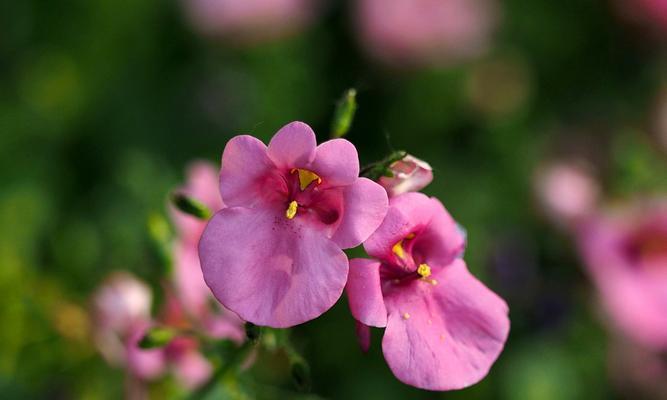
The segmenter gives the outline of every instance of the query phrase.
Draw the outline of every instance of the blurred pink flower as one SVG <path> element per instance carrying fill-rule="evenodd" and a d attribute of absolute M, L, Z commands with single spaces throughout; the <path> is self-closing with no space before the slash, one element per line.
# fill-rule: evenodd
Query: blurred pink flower
<path fill-rule="evenodd" d="M 390 170 L 393 174 L 392 178 L 384 176 L 379 179 L 379 183 L 385 188 L 390 198 L 403 193 L 410 192 L 416 192 L 427 186 L 433 180 L 433 174 L 431 166 L 427 163 L 411 155 L 407 155 L 402 159 L 395 162 L 390 166 Z"/>
<path fill-rule="evenodd" d="M 448 390 L 464 388 L 477 382 L 485 376 L 503 348 L 509 332 L 508 308 L 505 302 L 470 274 L 463 260 L 459 258 L 465 245 L 465 239 L 454 221 L 439 201 L 419 193 L 407 193 L 391 199 L 387 217 L 379 228 L 364 244 L 364 248 L 374 259 L 351 259 L 347 291 L 351 311 L 355 319 L 365 325 L 386 328 L 382 344 L 385 359 L 396 377 L 406 384 L 429 390 Z M 370 337 L 367 329 L 357 326 L 361 347 L 367 347 Z"/>
<path fill-rule="evenodd" d="M 183 0 L 188 18 L 195 29 L 204 35 L 215 37 L 224 37 L 238 41 L 247 42 L 253 42 L 269 40 L 284 36 L 301 29 L 305 26 L 316 16 L 320 4 L 320 0 Z"/>
<path fill-rule="evenodd" d="M 539 203 L 549 218 L 556 223 L 563 226 L 569 226 L 585 217 L 595 210 L 599 196 L 600 188 L 590 173 L 584 166 L 575 163 L 563 161 L 547 165 L 539 169 L 535 176 L 535 188 Z"/>
<path fill-rule="evenodd" d="M 589 272 L 600 293 L 603 304 L 617 327 L 628 337 L 649 348 L 661 350 L 667 349 L 667 202 L 643 202 L 604 212 L 589 218 L 586 223 L 580 225 L 578 230 L 579 246 Z"/>
<path fill-rule="evenodd" d="M 477 56 L 487 48 L 498 18 L 497 4 L 492 0 L 355 0 L 358 26 L 362 44 L 371 55 L 381 60 L 394 64 L 408 64 L 452 63 Z"/>
<path fill-rule="evenodd" d="M 358 246 L 380 225 L 387 211 L 387 196 L 385 190 L 375 182 L 359 177 L 359 162 L 356 148 L 345 139 L 334 139 L 317 146 L 314 131 L 305 123 L 293 122 L 278 131 L 267 146 L 255 137 L 245 135 L 232 138 L 226 146 L 222 158 L 220 190 L 227 207 L 218 212 L 209 222 L 200 242 L 199 251 L 205 280 L 220 302 L 246 320 L 256 324 L 277 327 L 289 327 L 314 319 L 330 308 L 340 297 L 348 275 L 348 260 L 342 249 Z"/>
<path fill-rule="evenodd" d="M 92 310 L 95 330 L 94 334 L 96 344 L 101 353 L 110 364 L 117 366 L 124 365 L 126 360 L 125 347 L 126 341 L 139 329 L 143 329 L 150 319 L 150 311 L 152 299 L 152 294 L 149 287 L 129 273 L 117 271 L 111 274 L 93 294 L 92 303 Z"/>

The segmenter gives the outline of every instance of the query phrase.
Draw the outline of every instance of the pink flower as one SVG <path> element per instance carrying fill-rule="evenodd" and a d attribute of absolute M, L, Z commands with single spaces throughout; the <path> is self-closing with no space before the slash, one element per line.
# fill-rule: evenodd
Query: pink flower
<path fill-rule="evenodd" d="M 94 293 L 92 299 L 92 310 L 95 332 L 95 342 L 103 356 L 113 365 L 121 365 L 125 362 L 124 349 L 124 340 L 131 335 L 136 326 L 142 325 L 150 319 L 150 310 L 152 299 L 150 288 L 130 274 L 125 272 L 113 272 Z"/>
<path fill-rule="evenodd" d="M 301 29 L 310 22 L 317 13 L 319 6 L 319 0 L 184 0 L 187 14 L 193 26 L 201 33 L 208 36 L 226 37 L 244 42 L 256 42 L 280 37 Z"/>
<path fill-rule="evenodd" d="M 366 239 L 381 223 L 387 211 L 387 194 L 381 186 L 365 178 L 359 178 L 359 162 L 355 146 L 343 139 L 334 139 L 317 146 L 315 135 L 309 126 L 300 122 L 293 122 L 280 129 L 267 146 L 258 139 L 247 135 L 234 137 L 227 144 L 222 157 L 220 188 L 223 200 L 228 207 L 221 210 L 210 220 L 199 244 L 199 251 L 204 278 L 218 300 L 245 320 L 256 324 L 277 327 L 289 327 L 314 319 L 330 308 L 339 298 L 345 285 L 348 271 L 348 259 L 341 249 L 355 247 Z"/>
<path fill-rule="evenodd" d="M 625 335 L 647 347 L 658 350 L 667 350 L 667 202 L 646 202 L 603 213 L 593 217 L 580 227 L 578 236 L 580 249 L 589 272 L 600 293 L 603 303 L 615 324 Z"/>
<path fill-rule="evenodd" d="M 384 176 L 379 179 L 379 183 L 385 188 L 390 198 L 403 193 L 418 191 L 427 186 L 433 180 L 433 174 L 431 166 L 427 163 L 411 155 L 406 155 L 404 158 L 393 163 L 390 167 L 393 177 L 388 177 Z"/>
<path fill-rule="evenodd" d="M 422 64 L 455 62 L 475 56 L 486 49 L 497 18 L 497 10 L 492 0 L 356 0 L 356 7 L 359 30 L 363 44 L 370 54 L 384 61 L 394 64 Z"/>
<path fill-rule="evenodd" d="M 351 259 L 347 291 L 351 312 L 355 319 L 365 325 L 386 328 L 382 343 L 385 359 L 395 376 L 404 383 L 424 389 L 435 390 L 449 390 L 467 387 L 481 380 L 502 351 L 509 332 L 508 308 L 505 302 L 470 274 L 463 260 L 459 258 L 465 245 L 465 239 L 451 217 L 439 201 L 419 193 L 407 193 L 390 199 L 390 207 L 385 220 L 375 233 L 365 242 L 364 248 L 374 259 Z M 368 342 L 368 333 L 358 327 L 363 345 Z"/>

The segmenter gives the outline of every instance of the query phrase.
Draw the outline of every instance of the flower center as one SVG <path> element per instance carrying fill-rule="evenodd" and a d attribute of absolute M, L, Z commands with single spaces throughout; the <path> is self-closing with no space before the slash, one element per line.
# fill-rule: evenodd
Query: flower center
<path fill-rule="evenodd" d="M 634 235 L 626 245 L 625 253 L 630 263 L 642 269 L 658 270 L 667 271 L 667 232 L 648 229 Z"/>
<path fill-rule="evenodd" d="M 285 212 L 286 218 L 291 220 L 296 216 L 300 203 L 303 207 L 305 201 L 306 206 L 312 200 L 313 190 L 318 185 L 322 183 L 322 179 L 318 175 L 311 171 L 304 169 L 293 168 L 289 171 L 291 175 L 296 175 L 298 182 L 298 190 L 296 187 L 297 183 L 294 179 L 292 188 L 288 199 L 291 199 Z"/>

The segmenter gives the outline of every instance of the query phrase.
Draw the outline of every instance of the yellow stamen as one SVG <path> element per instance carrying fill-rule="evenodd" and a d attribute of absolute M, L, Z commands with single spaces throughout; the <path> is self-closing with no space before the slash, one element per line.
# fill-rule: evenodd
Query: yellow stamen
<path fill-rule="evenodd" d="M 431 271 L 430 267 L 426 264 L 425 263 L 419 265 L 417 272 L 422 278 L 426 278 L 430 276 L 431 275 Z"/>
<path fill-rule="evenodd" d="M 408 319 L 410 318 L 410 314 L 406 312 L 403 315 L 403 319 L 407 320 Z"/>
<path fill-rule="evenodd" d="M 405 259 L 405 251 L 403 248 L 403 244 L 404 240 L 409 240 L 414 238 L 415 234 L 414 233 L 410 233 L 404 238 L 406 239 L 402 239 L 395 244 L 392 248 L 393 253 L 398 257 L 401 259 Z"/>
<path fill-rule="evenodd" d="M 298 172 L 298 176 L 299 180 L 300 190 L 303 191 L 315 180 L 317 184 L 321 184 L 322 180 L 318 175 L 311 171 L 303 169 L 297 169 L 295 168 L 290 171 L 292 173 Z"/>
<path fill-rule="evenodd" d="M 403 240 L 401 240 L 395 244 L 392 248 L 392 252 L 401 259 L 404 259 L 405 257 L 405 252 L 402 246 Z"/>
<path fill-rule="evenodd" d="M 287 209 L 285 214 L 287 219 L 293 219 L 296 215 L 298 207 L 298 205 L 296 201 L 291 201 Z"/>

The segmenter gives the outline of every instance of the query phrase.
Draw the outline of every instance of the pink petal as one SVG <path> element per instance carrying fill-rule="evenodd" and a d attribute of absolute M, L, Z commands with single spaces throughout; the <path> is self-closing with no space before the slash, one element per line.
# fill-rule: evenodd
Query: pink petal
<path fill-rule="evenodd" d="M 219 310 L 210 313 L 202 322 L 206 333 L 212 337 L 220 339 L 228 339 L 237 343 L 240 344 L 244 341 L 245 337 L 244 323 L 236 314 L 220 305 Z"/>
<path fill-rule="evenodd" d="M 218 167 L 206 161 L 197 161 L 189 165 L 186 174 L 187 176 L 186 185 L 178 189 L 178 191 L 190 196 L 204 204 L 215 212 L 224 206 L 221 199 L 219 189 L 219 171 Z M 205 226 L 204 222 L 192 216 L 179 211 L 170 205 L 170 211 L 180 239 L 186 241 L 197 243 L 202 232 Z"/>
<path fill-rule="evenodd" d="M 378 327 L 382 327 L 386 326 L 387 320 L 387 311 L 384 303 L 380 279 L 380 262 L 367 259 L 351 259 L 350 266 L 346 288 L 351 312 L 354 318 L 366 325 Z"/>
<path fill-rule="evenodd" d="M 222 155 L 222 167 L 220 173 L 220 192 L 224 203 L 228 206 L 243 206 L 250 207 L 267 201 L 267 188 L 275 185 L 267 185 L 267 181 L 274 179 L 275 167 L 267 155 L 267 148 L 260 140 L 247 135 L 233 137 L 227 144 Z"/>
<path fill-rule="evenodd" d="M 322 178 L 325 185 L 332 186 L 341 186 L 353 184 L 359 176 L 359 160 L 356 148 L 353 144 L 344 139 L 333 139 L 319 145 L 316 150 L 316 155 L 311 165 L 312 170 Z"/>
<path fill-rule="evenodd" d="M 296 121 L 286 125 L 277 132 L 271 140 L 268 147 L 268 155 L 275 165 L 282 169 L 301 168 L 306 168 L 314 160 L 316 149 L 316 138 L 312 129 L 306 123 Z"/>
<path fill-rule="evenodd" d="M 128 338 L 126 350 L 126 356 L 128 367 L 134 376 L 144 380 L 149 380 L 154 379 L 163 374 L 166 367 L 166 360 L 162 349 L 152 349 L 148 350 L 140 348 L 138 344 L 147 331 L 150 325 L 149 323 L 143 323 L 136 326 L 132 333 Z"/>
<path fill-rule="evenodd" d="M 485 377 L 502 350 L 509 332 L 508 310 L 506 303 L 470 274 L 462 260 L 457 260 L 439 271 L 431 277 L 439 282 L 435 285 L 418 279 L 407 286 L 403 285 L 388 291 L 385 299 L 389 313 L 389 318 L 383 341 L 383 353 L 392 371 L 401 382 L 420 388 L 431 390 L 450 390 L 464 388 L 476 383 Z"/>
<path fill-rule="evenodd" d="M 186 388 L 191 389 L 197 388 L 206 382 L 212 374 L 212 367 L 209 361 L 195 349 L 191 349 L 178 356 L 174 363 L 175 374 L 178 379 Z"/>
<path fill-rule="evenodd" d="M 196 248 L 194 244 L 190 245 L 181 243 L 176 243 L 174 254 L 174 283 L 179 301 L 188 313 L 194 316 L 200 316 L 206 310 L 208 298 L 211 294 L 210 290 L 206 285 L 204 281 Z"/>
<path fill-rule="evenodd" d="M 330 308 L 340 297 L 347 278 L 348 261 L 345 255 L 336 244 L 317 231 L 312 230 L 298 219 L 290 220 L 286 219 L 281 209 L 279 213 L 266 209 L 226 208 L 216 214 L 209 223 L 200 242 L 200 257 L 205 280 L 220 302 L 245 320 L 260 325 L 282 328 L 289 327 L 314 319 Z"/>
<path fill-rule="evenodd" d="M 412 249 L 413 256 L 417 257 L 424 262 L 430 265 L 442 266 L 450 264 L 454 258 L 458 257 L 463 251 L 466 243 L 464 236 L 451 216 L 440 202 L 436 199 L 432 198 L 433 207 L 436 211 L 433 213 L 433 217 L 415 239 Z"/>
<path fill-rule="evenodd" d="M 431 220 L 435 212 L 438 211 L 437 203 L 425 195 L 420 193 L 410 192 L 394 197 L 389 200 L 389 208 L 386 216 L 384 220 L 377 230 L 372 234 L 364 244 L 364 247 L 368 254 L 381 260 L 393 260 L 393 256 L 391 252 L 392 246 L 405 237 L 419 228 L 425 227 Z"/>
<path fill-rule="evenodd" d="M 331 239 L 338 244 L 341 248 L 349 248 L 354 247 L 360 244 L 370 236 L 381 224 L 387 212 L 388 202 L 387 195 L 384 189 L 376 183 L 366 178 L 359 178 L 351 185 L 344 188 L 344 207 L 340 224 Z"/>
<path fill-rule="evenodd" d="M 371 334 L 370 327 L 356 320 L 355 321 L 355 333 L 357 337 L 358 343 L 360 347 L 363 352 L 368 352 L 371 343 Z"/>

